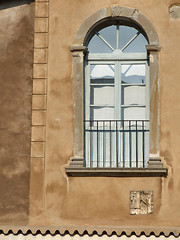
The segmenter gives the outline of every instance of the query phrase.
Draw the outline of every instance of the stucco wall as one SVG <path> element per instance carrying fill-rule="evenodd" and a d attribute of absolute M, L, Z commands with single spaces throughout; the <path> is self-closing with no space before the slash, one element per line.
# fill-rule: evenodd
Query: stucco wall
<path fill-rule="evenodd" d="M 0 75 L 0 167 L 0 183 L 1 187 L 0 202 L 0 224 L 25 224 L 28 222 L 29 204 L 29 169 L 30 147 L 31 117 L 32 71 L 33 47 L 33 27 L 34 17 L 33 4 L 29 1 L 1 1 L 0 6 Z"/>
<path fill-rule="evenodd" d="M 64 0 L 60 1 L 51 1 L 49 5 L 49 47 L 47 109 L 46 144 L 44 187 L 43 197 L 44 201 L 44 208 L 42 213 L 34 212 L 30 219 L 30 224 L 62 225 L 84 225 L 107 226 L 176 226 L 180 224 L 180 214 L 178 204 L 180 200 L 180 196 L 178 192 L 180 179 L 179 175 L 180 167 L 178 163 L 179 149 L 179 108 L 178 103 L 180 99 L 178 92 L 180 87 L 179 82 L 178 56 L 180 51 L 178 46 L 180 33 L 179 20 L 171 20 L 169 14 L 169 6 L 174 2 L 170 0 L 160 1 L 151 0 L 147 1 L 130 0 L 126 1 L 120 0 L 102 0 L 98 1 L 94 0 L 89 1 L 75 0 Z M 64 169 L 73 154 L 73 70 L 72 57 L 69 48 L 74 41 L 76 33 L 84 21 L 93 13 L 113 4 L 139 9 L 154 25 L 159 36 L 160 44 L 162 48 L 159 60 L 160 120 L 160 155 L 165 166 L 168 167 L 169 173 L 167 178 L 112 178 L 101 177 L 83 178 L 68 178 L 65 173 Z M 154 191 L 154 212 L 150 215 L 133 216 L 129 214 L 129 195 L 131 190 L 150 190 Z"/>
<path fill-rule="evenodd" d="M 155 227 L 180 226 L 180 218 L 179 203 L 180 199 L 179 188 L 180 178 L 179 151 L 179 103 L 180 97 L 178 93 L 180 88 L 179 77 L 180 71 L 178 67 L 179 61 L 178 57 L 180 53 L 179 45 L 180 37 L 179 19 L 169 18 L 169 8 L 174 2 L 170 0 L 151 0 L 147 1 L 131 0 L 93 0 L 89 1 L 81 0 L 42 1 L 38 0 L 36 4 L 37 16 L 42 19 L 36 19 L 35 46 L 40 44 L 42 49 L 39 53 L 45 48 L 46 57 L 41 57 L 36 49 L 34 73 L 37 82 L 43 79 L 43 87 L 47 82 L 47 102 L 44 96 L 40 115 L 36 105 L 33 110 L 37 118 L 43 121 L 43 139 L 40 144 L 32 143 L 36 148 L 37 155 L 31 163 L 31 178 L 29 173 L 31 110 L 32 87 L 33 31 L 34 14 L 33 3 L 29 4 L 25 1 L 14 1 L 1 5 L 0 28 L 3 34 L 0 40 L 1 57 L 0 62 L 1 69 L 0 73 L 1 91 L 0 127 L 1 163 L 0 178 L 2 194 L 0 196 L 0 225 L 6 224 L 19 225 L 34 225 L 36 230 L 39 226 L 43 226 L 47 229 L 54 225 L 54 230 L 60 226 L 65 228 L 81 226 L 92 226 L 92 231 L 97 227 L 102 227 L 101 231 L 107 228 L 111 229 L 115 228 L 136 227 L 140 229 L 144 226 L 151 228 Z M 118 177 L 66 177 L 65 168 L 73 155 L 73 123 L 74 119 L 73 104 L 73 59 L 69 48 L 74 42 L 76 33 L 84 21 L 95 12 L 103 8 L 109 7 L 114 4 L 137 9 L 152 22 L 157 31 L 162 49 L 159 55 L 159 84 L 160 100 L 159 104 L 160 118 L 160 138 L 159 142 L 160 148 L 160 156 L 163 162 L 164 166 L 168 168 L 168 178 L 154 177 Z M 154 209 L 152 214 L 134 216 L 130 214 L 130 194 L 131 190 L 150 190 L 154 192 Z M 45 90 L 37 92 L 39 95 L 46 94 Z M 48 61 L 48 72 L 45 66 Z M 29 185 L 32 187 L 29 195 Z M 49 40 L 46 39 L 49 31 Z M 37 133 L 37 139 L 41 139 Z"/>

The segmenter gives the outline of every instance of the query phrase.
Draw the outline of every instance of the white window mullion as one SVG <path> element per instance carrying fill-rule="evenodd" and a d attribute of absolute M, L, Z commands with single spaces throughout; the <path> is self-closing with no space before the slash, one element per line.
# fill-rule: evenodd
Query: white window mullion
<path fill-rule="evenodd" d="M 119 25 L 117 25 L 116 28 L 116 48 L 119 49 Z"/>
<path fill-rule="evenodd" d="M 114 119 L 116 120 L 119 119 L 119 103 L 120 99 L 119 92 L 119 65 L 117 60 L 115 63 L 115 115 Z"/>
<path fill-rule="evenodd" d="M 85 95 L 86 100 L 85 101 L 85 120 L 90 120 L 90 62 L 88 62 L 88 64 L 86 66 L 85 73 L 86 71 L 85 87 L 84 93 Z"/>
<path fill-rule="evenodd" d="M 122 117 L 121 110 L 121 106 L 122 102 L 121 104 L 122 98 L 121 93 L 122 95 L 121 84 L 121 73 L 122 69 L 121 62 L 118 62 L 118 69 L 119 67 L 118 76 L 119 76 L 118 81 L 118 93 L 119 97 L 118 102 L 119 100 L 118 105 L 119 105 L 118 108 L 118 119 L 123 120 Z"/>
<path fill-rule="evenodd" d="M 149 80 L 149 69 L 148 62 L 146 62 L 146 80 L 145 95 L 146 110 L 145 112 L 146 116 L 146 120 L 149 120 L 149 109 L 150 105 L 149 101 L 150 91 L 149 93 L 150 89 L 149 83 L 150 85 Z"/>
<path fill-rule="evenodd" d="M 86 167 L 90 167 L 90 157 L 91 155 L 90 150 L 91 152 L 90 143 L 91 139 L 90 138 L 90 134 L 88 130 L 90 128 L 89 123 L 90 122 L 86 122 L 86 120 L 90 120 L 90 62 L 86 62 L 85 69 L 85 76 L 84 93 L 85 100 L 84 105 L 85 103 L 84 112 L 84 119 L 85 117 L 84 127 L 85 135 L 84 133 L 85 143 L 85 150 L 84 148 L 85 156 L 85 165 Z"/>

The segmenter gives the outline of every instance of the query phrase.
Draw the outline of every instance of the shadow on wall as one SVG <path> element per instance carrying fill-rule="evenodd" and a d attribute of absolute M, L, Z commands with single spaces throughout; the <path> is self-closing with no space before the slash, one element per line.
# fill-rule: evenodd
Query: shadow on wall
<path fill-rule="evenodd" d="M 34 17 L 34 0 L 0 0 L 0 30 L 1 34 L 0 41 L 0 50 L 1 54 L 0 61 L 0 131 L 0 174 L 1 192 L 4 194 L 0 194 L 0 225 L 16 225 L 26 225 L 28 222 L 29 206 L 29 190 L 30 168 L 30 159 L 31 147 L 30 143 L 31 137 L 32 96 L 33 57 Z"/>
<path fill-rule="evenodd" d="M 0 10 L 4 9 L 11 8 L 22 5 L 27 4 L 29 4 L 35 1 L 36 0 L 1 0 L 0 3 Z"/>

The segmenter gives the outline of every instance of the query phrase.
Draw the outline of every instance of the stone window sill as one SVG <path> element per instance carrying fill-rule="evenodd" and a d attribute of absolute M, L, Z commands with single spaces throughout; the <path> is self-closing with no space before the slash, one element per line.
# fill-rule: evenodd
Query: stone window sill
<path fill-rule="evenodd" d="M 163 167 L 163 165 L 160 159 L 156 159 L 149 159 L 148 166 L 149 167 L 143 168 L 102 168 L 98 167 L 98 168 L 83 167 L 83 163 L 82 159 L 72 159 L 72 161 L 69 166 L 65 168 L 65 169 L 67 176 L 72 177 L 166 177 L 168 173 L 168 169 Z"/>
<path fill-rule="evenodd" d="M 95 168 L 77 167 L 78 168 L 72 167 L 68 167 L 65 169 L 66 171 L 67 176 L 72 177 L 166 177 L 168 173 L 168 172 L 167 168 Z"/>

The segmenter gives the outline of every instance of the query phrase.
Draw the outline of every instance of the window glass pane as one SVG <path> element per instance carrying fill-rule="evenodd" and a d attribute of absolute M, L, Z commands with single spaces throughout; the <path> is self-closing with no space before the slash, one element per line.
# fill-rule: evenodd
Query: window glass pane
<path fill-rule="evenodd" d="M 138 31 L 135 28 L 127 26 L 120 26 L 119 29 L 119 46 L 121 50 L 134 36 Z"/>
<path fill-rule="evenodd" d="M 146 81 L 145 75 L 146 69 L 145 64 L 125 64 L 127 65 L 122 65 L 121 79 L 122 83 L 135 84 L 140 84 L 140 83 L 144 84 Z"/>
<path fill-rule="evenodd" d="M 145 117 L 145 108 L 143 107 L 128 107 L 126 108 L 122 108 L 121 112 L 122 116 L 122 119 L 125 120 L 143 120 L 147 119 Z"/>
<path fill-rule="evenodd" d="M 113 120 L 114 118 L 114 108 L 112 107 L 91 107 L 90 112 L 90 119 L 93 120 Z"/>
<path fill-rule="evenodd" d="M 122 51 L 125 53 L 131 53 L 140 52 L 138 53 L 146 52 L 146 47 L 145 47 L 148 43 L 148 42 L 145 37 L 141 34 L 140 34 Z M 137 34 L 138 30 L 132 27 L 126 26 L 120 26 L 119 33 L 119 46 L 121 50 L 136 34 Z"/>
<path fill-rule="evenodd" d="M 91 86 L 91 87 L 90 104 L 99 105 L 109 104 L 114 105 L 114 87 L 110 86 Z"/>
<path fill-rule="evenodd" d="M 122 86 L 121 91 L 121 104 L 123 105 L 136 104 L 145 105 L 145 86 Z"/>
<path fill-rule="evenodd" d="M 118 44 L 117 43 L 117 26 L 113 25 L 112 26 L 106 27 L 93 36 L 89 43 L 88 48 L 89 52 L 92 53 L 112 53 L 114 48 L 114 51 L 118 45 L 120 50 L 121 50 L 121 48 L 124 53 L 141 53 L 146 52 L 146 47 L 145 47 L 148 43 L 147 39 L 136 29 L 132 27 L 126 26 L 119 26 L 119 31 Z M 129 41 L 130 43 L 128 46 L 124 48 L 124 47 Z M 138 36 L 135 37 L 135 36 L 138 32 Z M 101 34 L 98 37 L 97 34 Z M 109 44 L 111 47 L 107 46 Z"/>
<path fill-rule="evenodd" d="M 95 34 L 90 41 L 88 47 L 89 52 L 92 53 L 112 53 L 113 50 L 107 46 L 107 45 L 100 37 Z M 112 25 L 112 26 L 107 27 L 103 29 L 98 32 L 109 45 L 114 49 L 116 48 L 116 26 Z"/>
<path fill-rule="evenodd" d="M 130 43 L 132 44 L 128 44 L 130 45 L 122 51 L 125 53 L 145 53 L 147 52 L 146 47 L 147 44 L 148 46 L 148 42 L 145 37 L 141 34 L 140 34 Z"/>
<path fill-rule="evenodd" d="M 102 84 L 106 78 L 107 81 L 108 80 L 112 80 L 110 81 L 114 80 L 114 65 L 95 65 L 95 64 L 90 66 L 90 77 L 91 81 L 94 80 L 94 84 L 97 79 L 100 80 L 102 80 Z"/>
<path fill-rule="evenodd" d="M 95 34 L 90 41 L 88 47 L 88 51 L 91 53 L 112 53 L 112 51 L 99 37 Z"/>
<path fill-rule="evenodd" d="M 116 46 L 116 26 L 112 25 L 112 26 L 107 27 L 103 29 L 100 31 L 99 32 L 101 36 L 102 34 L 102 36 L 115 50 Z"/>
<path fill-rule="evenodd" d="M 91 65 L 90 68 L 90 86 L 91 84 L 90 91 L 90 104 L 98 105 L 102 105 L 109 104 L 114 105 L 114 65 Z"/>

